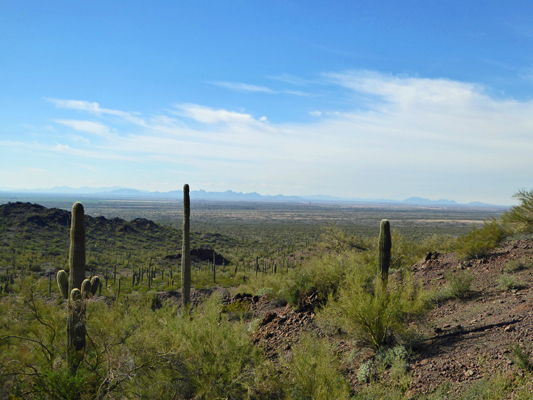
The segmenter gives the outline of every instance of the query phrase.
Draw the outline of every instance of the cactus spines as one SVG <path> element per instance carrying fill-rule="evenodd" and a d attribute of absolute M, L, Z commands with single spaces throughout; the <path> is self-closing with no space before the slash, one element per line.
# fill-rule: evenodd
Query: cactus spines
<path fill-rule="evenodd" d="M 184 196 L 183 201 L 183 233 L 182 256 L 182 269 L 181 273 L 182 285 L 182 296 L 184 308 L 189 306 L 190 302 L 191 271 L 190 241 L 190 207 L 189 184 L 184 184 L 183 191 Z"/>
<path fill-rule="evenodd" d="M 68 276 L 66 272 L 67 271 L 61 270 L 57 272 L 57 281 L 60 293 L 64 299 L 68 299 Z"/>
<path fill-rule="evenodd" d="M 72 208 L 72 212 L 70 236 L 69 267 L 69 292 L 76 288 L 81 290 L 81 285 L 85 278 L 85 231 L 84 210 L 83 206 L 80 202 L 76 202 Z"/>
<path fill-rule="evenodd" d="M 378 250 L 378 259 L 379 271 L 381 275 L 382 282 L 385 284 L 387 283 L 391 256 L 391 249 L 392 245 L 390 229 L 390 224 L 388 220 L 385 219 L 381 221 L 380 230 Z"/>
<path fill-rule="evenodd" d="M 99 276 L 93 276 L 93 277 L 90 282 L 91 284 L 91 290 L 90 290 L 93 296 L 97 294 L 96 293 L 100 286 L 100 280 Z"/>

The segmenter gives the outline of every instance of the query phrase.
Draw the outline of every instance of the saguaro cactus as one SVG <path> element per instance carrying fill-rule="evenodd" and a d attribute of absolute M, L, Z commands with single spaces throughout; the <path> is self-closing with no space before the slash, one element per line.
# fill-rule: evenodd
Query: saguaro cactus
<path fill-rule="evenodd" d="M 386 284 L 388 279 L 388 275 L 390 264 L 391 254 L 392 240 L 391 242 L 390 224 L 388 220 L 385 219 L 381 221 L 380 230 L 378 250 L 378 257 L 379 271 L 381 274 L 382 283 Z"/>
<path fill-rule="evenodd" d="M 84 209 L 81 203 L 77 202 L 73 205 L 72 212 L 70 238 L 69 265 L 68 293 L 70 293 L 68 307 L 67 330 L 67 350 L 70 373 L 73 377 L 75 375 L 79 364 L 83 358 L 85 346 L 85 305 L 83 301 L 81 289 L 85 278 L 85 232 Z M 90 291 L 90 281 L 87 289 Z M 60 278 L 58 275 L 58 283 Z"/>
<path fill-rule="evenodd" d="M 191 271 L 190 241 L 190 206 L 189 185 L 185 184 L 183 188 L 183 212 L 184 210 L 183 219 L 183 233 L 181 278 L 182 282 L 182 296 L 184 308 L 189 306 L 190 302 Z"/>
<path fill-rule="evenodd" d="M 72 211 L 70 238 L 69 265 L 69 294 L 74 288 L 81 289 L 81 285 L 85 278 L 85 263 L 86 259 L 85 244 L 85 233 L 84 210 L 83 206 L 80 202 L 76 202 L 73 206 Z"/>

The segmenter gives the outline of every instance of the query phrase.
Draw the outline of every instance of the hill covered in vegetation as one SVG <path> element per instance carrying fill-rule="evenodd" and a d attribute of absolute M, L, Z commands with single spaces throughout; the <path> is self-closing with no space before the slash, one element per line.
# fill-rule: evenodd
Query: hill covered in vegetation
<path fill-rule="evenodd" d="M 85 215 L 87 260 L 86 270 L 96 274 L 104 274 L 105 270 L 112 271 L 116 268 L 119 275 L 131 275 L 133 269 L 152 265 L 156 268 L 171 268 L 178 269 L 177 261 L 181 254 L 182 230 L 156 223 L 144 218 L 137 218 L 129 221 L 119 218 L 92 217 Z M 0 274 L 10 271 L 19 274 L 31 272 L 48 276 L 66 267 L 68 263 L 70 220 L 70 211 L 54 208 L 47 208 L 37 204 L 16 202 L 0 205 Z M 235 239 L 216 233 L 203 233 L 191 232 L 191 243 L 194 253 L 193 261 L 197 266 L 213 261 L 213 248 L 221 249 L 234 247 L 237 243 Z M 218 264 L 230 263 L 218 251 L 216 260 Z"/>

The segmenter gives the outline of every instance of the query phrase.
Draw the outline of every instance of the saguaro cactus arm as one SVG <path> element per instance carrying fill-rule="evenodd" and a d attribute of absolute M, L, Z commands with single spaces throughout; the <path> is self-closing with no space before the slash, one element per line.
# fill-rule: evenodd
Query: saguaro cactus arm
<path fill-rule="evenodd" d="M 190 206 L 189 185 L 185 184 L 183 188 L 183 212 L 184 210 L 183 219 L 183 233 L 182 256 L 182 269 L 181 273 L 182 285 L 182 292 L 183 306 L 187 308 L 190 303 L 191 270 L 190 241 Z"/>
<path fill-rule="evenodd" d="M 388 274 L 390 265 L 391 255 L 391 249 L 392 245 L 390 229 L 390 224 L 388 220 L 385 219 L 381 221 L 380 230 L 378 250 L 378 255 L 379 271 L 381 274 L 381 278 L 384 283 L 386 283 L 388 279 Z"/>
<path fill-rule="evenodd" d="M 81 288 L 82 299 L 87 299 L 91 297 L 92 295 L 91 287 L 91 283 L 89 279 L 85 279 L 82 283 Z"/>
<path fill-rule="evenodd" d="M 91 280 L 91 290 L 90 290 L 93 296 L 97 294 L 96 293 L 100 285 L 100 280 L 99 276 L 94 276 Z"/>
<path fill-rule="evenodd" d="M 67 271 L 61 270 L 57 272 L 57 281 L 59 289 L 60 292 L 64 299 L 68 299 L 68 276 L 66 272 Z"/>

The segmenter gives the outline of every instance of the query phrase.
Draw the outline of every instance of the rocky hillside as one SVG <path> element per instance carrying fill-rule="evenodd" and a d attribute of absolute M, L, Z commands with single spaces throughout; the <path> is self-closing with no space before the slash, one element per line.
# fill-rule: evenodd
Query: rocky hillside
<path fill-rule="evenodd" d="M 454 254 L 428 254 L 425 261 L 414 266 L 415 274 L 424 287 L 432 292 L 435 304 L 413 344 L 414 355 L 409 362 L 410 381 L 407 398 L 418 397 L 446 384 L 446 398 L 452 399 L 469 390 L 473 391 L 472 385 L 501 375 L 510 382 L 524 375 L 524 365 L 517 364 L 516 345 L 530 358 L 533 344 L 533 239 L 508 241 L 486 258 L 465 262 L 458 261 Z M 230 302 L 244 304 L 251 313 L 260 319 L 254 338 L 256 344 L 265 348 L 268 354 L 275 359 L 279 350 L 289 355 L 292 346 L 302 331 L 312 330 L 323 336 L 321 328 L 316 322 L 312 296 L 308 300 L 309 307 L 299 313 L 287 305 L 269 301 L 268 296 L 257 298 L 247 295 L 239 295 Z M 358 391 L 366 384 L 359 381 L 358 374 L 362 365 L 375 356 L 373 350 L 359 351 L 359 358 L 350 357 L 355 348 L 350 338 L 339 334 L 332 339 L 336 344 L 353 388 Z M 389 371 L 385 371 L 384 377 L 379 378 L 386 380 Z"/>

